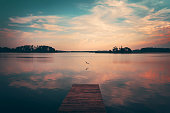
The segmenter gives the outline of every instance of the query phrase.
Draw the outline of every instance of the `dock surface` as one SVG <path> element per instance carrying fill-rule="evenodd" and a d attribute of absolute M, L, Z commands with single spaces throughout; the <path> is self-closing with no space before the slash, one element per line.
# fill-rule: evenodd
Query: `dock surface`
<path fill-rule="evenodd" d="M 106 113 L 104 105 L 102 98 L 101 92 L 98 84 L 73 84 L 71 89 L 59 108 L 58 113 Z"/>

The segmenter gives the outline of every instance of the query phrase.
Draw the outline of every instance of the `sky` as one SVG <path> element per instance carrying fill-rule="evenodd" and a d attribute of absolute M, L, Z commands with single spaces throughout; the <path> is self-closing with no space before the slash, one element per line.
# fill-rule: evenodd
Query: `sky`
<path fill-rule="evenodd" d="M 166 47 L 170 48 L 170 0 L 0 0 L 0 47 L 7 47 L 14 48 L 18 46 L 27 45 L 45 45 L 54 47 L 57 50 L 107 50 L 111 49 L 115 46 L 120 47 L 121 45 L 125 47 L 129 47 L 132 49 L 137 49 L 145 47 Z"/>

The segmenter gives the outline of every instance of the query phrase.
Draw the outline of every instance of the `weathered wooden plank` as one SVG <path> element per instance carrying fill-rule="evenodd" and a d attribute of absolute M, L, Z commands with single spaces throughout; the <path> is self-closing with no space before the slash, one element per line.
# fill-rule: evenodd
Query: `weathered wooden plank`
<path fill-rule="evenodd" d="M 58 111 L 58 113 L 106 113 L 105 110 L 104 104 L 102 98 L 101 92 L 98 84 L 73 84 L 71 89 L 66 97 L 62 103 Z"/>

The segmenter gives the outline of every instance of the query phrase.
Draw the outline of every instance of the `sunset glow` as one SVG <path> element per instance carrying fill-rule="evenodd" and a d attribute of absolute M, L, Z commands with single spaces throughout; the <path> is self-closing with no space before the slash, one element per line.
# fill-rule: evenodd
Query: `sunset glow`
<path fill-rule="evenodd" d="M 5 48 L 5 46 L 14 48 L 15 47 L 25 45 L 46 45 L 51 46 L 58 50 L 107 50 L 112 49 L 113 46 L 127 46 L 133 49 L 137 49 L 143 47 L 170 47 L 170 2 L 167 0 L 100 0 L 52 0 L 48 3 L 47 0 L 41 1 L 37 0 L 36 2 L 32 0 L 25 2 L 20 2 L 17 0 L 13 0 L 16 2 L 11 2 L 8 0 L 4 1 L 0 1 L 1 16 L 0 27 L 0 46 Z"/>

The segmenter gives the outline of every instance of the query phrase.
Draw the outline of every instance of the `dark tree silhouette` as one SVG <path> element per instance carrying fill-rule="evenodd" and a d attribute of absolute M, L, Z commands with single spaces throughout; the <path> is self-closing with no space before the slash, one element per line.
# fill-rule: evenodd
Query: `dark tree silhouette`
<path fill-rule="evenodd" d="M 35 52 L 44 52 L 42 53 L 47 52 L 55 52 L 55 49 L 51 47 L 47 46 L 38 46 L 35 50 Z"/>
<path fill-rule="evenodd" d="M 113 47 L 113 53 L 132 53 L 132 50 L 130 48 L 126 47 L 123 48 L 122 46 L 119 48 L 118 49 L 115 45 L 115 47 Z"/>
<path fill-rule="evenodd" d="M 38 46 L 36 47 L 32 45 L 24 45 L 26 46 L 22 46 L 16 47 L 15 52 L 21 52 L 28 53 L 37 52 L 42 53 L 55 52 L 55 49 L 49 46 Z"/>
<path fill-rule="evenodd" d="M 11 49 L 7 47 L 0 47 L 0 52 L 11 52 Z"/>
<path fill-rule="evenodd" d="M 24 45 L 26 46 L 21 46 L 16 48 L 16 52 L 34 52 L 35 47 L 32 45 Z"/>
<path fill-rule="evenodd" d="M 149 47 L 147 48 L 142 48 L 141 51 L 143 53 L 153 53 L 160 52 L 158 53 L 165 52 L 170 52 L 170 48 L 155 48 Z"/>
<path fill-rule="evenodd" d="M 115 46 L 114 48 L 113 46 L 113 50 L 108 50 L 110 51 L 105 50 L 99 51 L 68 51 L 56 50 L 53 48 L 52 47 L 43 45 L 39 46 L 27 45 L 23 45 L 25 46 L 20 46 L 15 48 L 1 47 L 0 46 L 0 50 L 1 54 L 3 52 L 12 52 L 27 53 L 52 53 L 56 52 L 54 53 L 69 52 L 86 52 L 101 53 L 170 53 L 170 48 L 156 48 L 150 47 L 138 49 L 132 51 L 129 47 L 122 47 L 122 46 L 119 48 Z"/>

